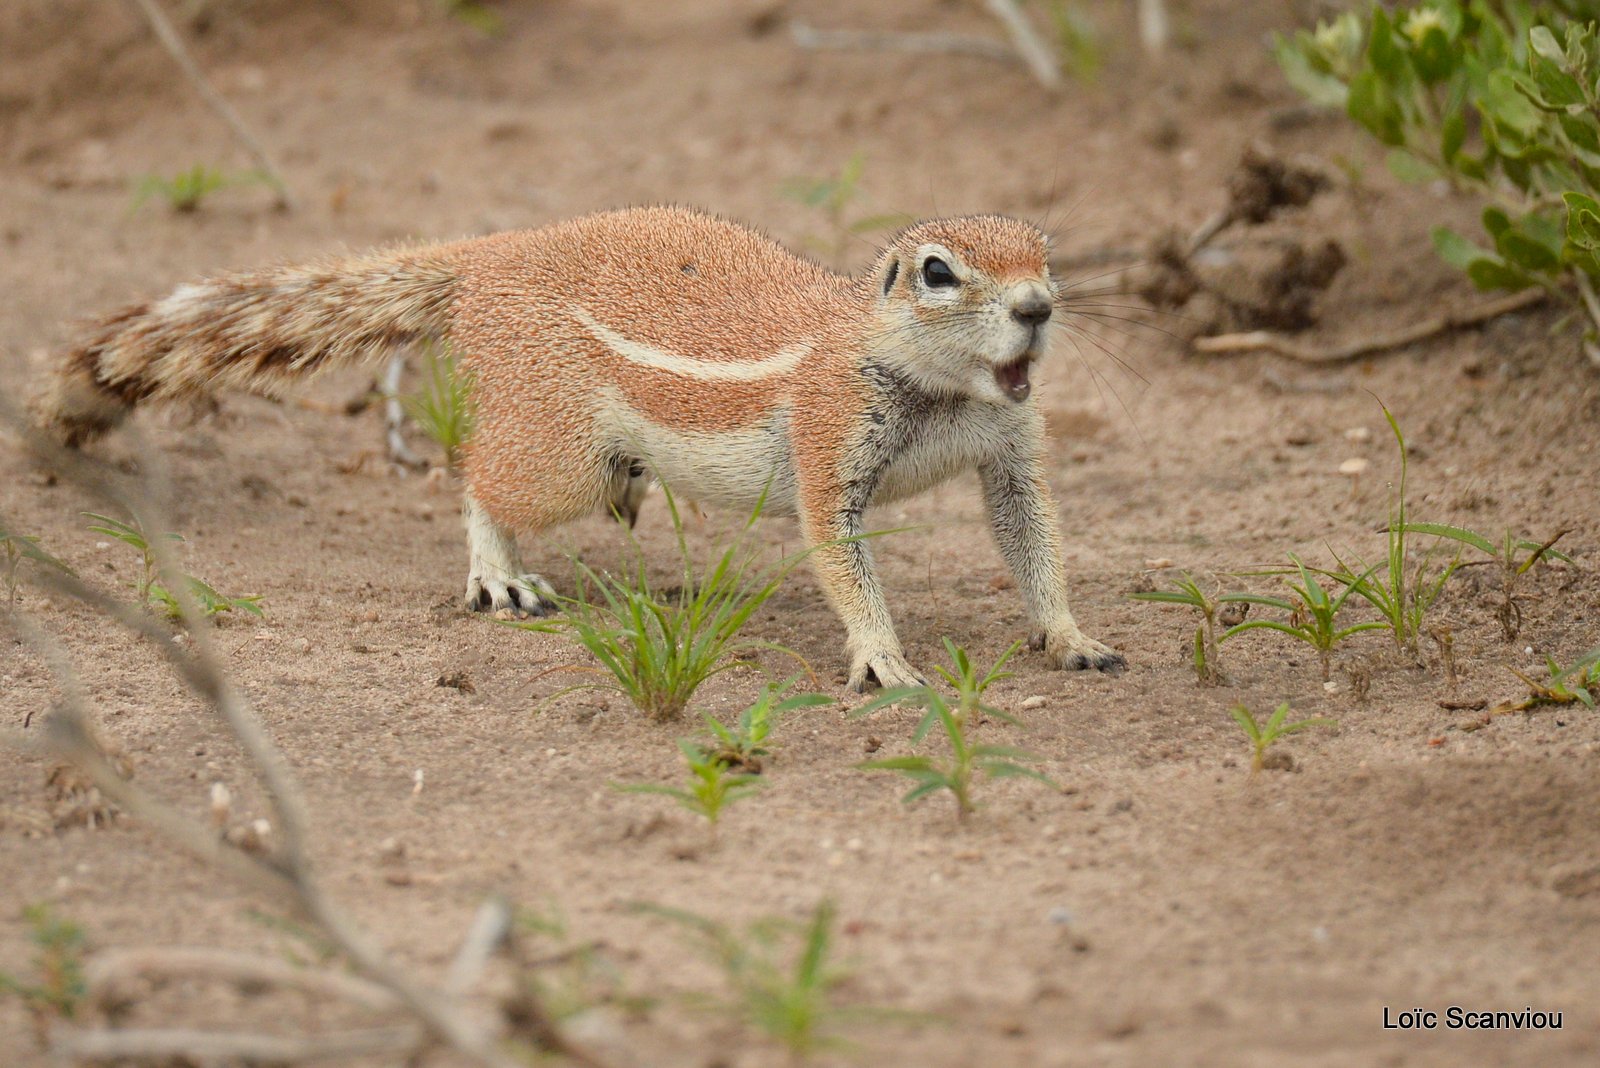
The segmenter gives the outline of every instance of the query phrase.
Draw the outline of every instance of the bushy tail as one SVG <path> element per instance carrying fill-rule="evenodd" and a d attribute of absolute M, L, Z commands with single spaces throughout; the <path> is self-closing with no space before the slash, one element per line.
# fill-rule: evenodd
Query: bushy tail
<path fill-rule="evenodd" d="M 282 266 L 183 285 L 160 301 L 129 306 L 97 322 L 85 340 L 65 353 L 32 405 L 37 423 L 70 447 L 92 440 L 118 424 L 133 407 L 148 400 L 199 395 L 227 387 L 274 395 L 293 383 L 334 366 L 376 357 L 390 347 L 445 333 L 459 279 L 444 260 L 425 251 L 404 251 L 306 266 Z"/>

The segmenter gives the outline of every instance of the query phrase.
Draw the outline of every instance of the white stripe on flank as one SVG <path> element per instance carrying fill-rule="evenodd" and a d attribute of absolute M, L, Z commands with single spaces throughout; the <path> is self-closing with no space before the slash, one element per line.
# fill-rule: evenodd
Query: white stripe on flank
<path fill-rule="evenodd" d="M 613 352 L 630 362 L 640 366 L 672 373 L 708 382 L 748 382 L 793 371 L 811 351 L 811 344 L 803 342 L 780 350 L 771 356 L 755 360 L 715 361 L 677 355 L 627 338 L 599 322 L 582 307 L 571 306 L 571 314 Z"/>

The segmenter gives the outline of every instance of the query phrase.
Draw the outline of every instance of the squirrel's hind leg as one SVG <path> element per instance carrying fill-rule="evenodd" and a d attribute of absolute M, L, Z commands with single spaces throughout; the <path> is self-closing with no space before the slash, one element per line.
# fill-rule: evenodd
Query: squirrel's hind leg
<path fill-rule="evenodd" d="M 514 534 L 494 521 L 469 492 L 465 497 L 464 508 L 470 558 L 465 600 L 469 610 L 491 612 L 507 609 L 520 615 L 545 616 L 558 610 L 557 594 L 550 583 L 538 574 L 524 573 Z"/>

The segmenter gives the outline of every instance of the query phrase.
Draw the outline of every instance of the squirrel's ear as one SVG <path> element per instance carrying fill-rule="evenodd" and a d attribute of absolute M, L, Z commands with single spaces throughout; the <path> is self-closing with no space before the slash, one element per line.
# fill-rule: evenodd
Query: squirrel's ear
<path fill-rule="evenodd" d="M 890 293 L 897 279 L 899 271 L 899 262 L 898 257 L 893 257 L 890 261 L 884 273 L 882 287 L 882 292 L 885 297 Z"/>

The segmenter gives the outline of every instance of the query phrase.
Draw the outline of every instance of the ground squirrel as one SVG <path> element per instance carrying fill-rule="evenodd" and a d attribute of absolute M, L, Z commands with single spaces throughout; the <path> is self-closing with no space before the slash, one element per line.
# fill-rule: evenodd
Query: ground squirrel
<path fill-rule="evenodd" d="M 40 422 L 73 446 L 106 432 L 138 403 L 234 387 L 270 393 L 333 365 L 378 358 L 385 346 L 446 337 L 473 374 L 476 426 L 464 452 L 470 607 L 543 613 L 557 607 L 548 582 L 523 570 L 514 535 L 542 531 L 607 505 L 633 506 L 647 475 L 690 499 L 748 511 L 764 496 L 768 513 L 798 515 L 821 585 L 846 627 L 852 688 L 918 684 L 896 636 L 867 544 L 858 539 L 869 504 L 907 497 L 963 471 L 977 469 L 998 547 L 1012 569 L 1036 630 L 1031 643 L 1061 668 L 1119 669 L 1123 657 L 1080 632 L 1068 608 L 1056 510 L 1042 472 L 1043 418 L 1030 399 L 1030 368 L 1043 352 L 1056 297 L 1044 235 L 1034 226 L 994 215 L 923 221 L 898 233 L 862 277 L 848 279 L 801 258 L 749 228 L 698 211 L 651 206 L 597 214 L 541 228 L 332 261 L 223 275 L 109 315 L 62 358 L 34 407 Z"/>

